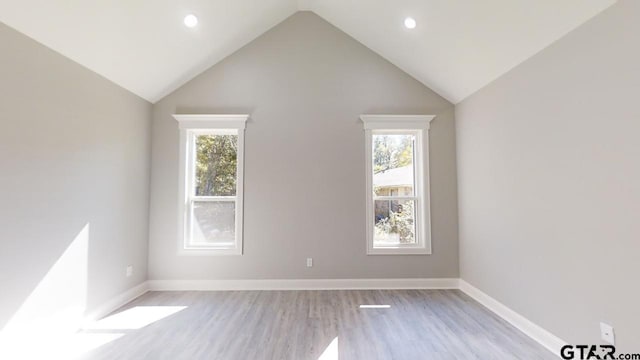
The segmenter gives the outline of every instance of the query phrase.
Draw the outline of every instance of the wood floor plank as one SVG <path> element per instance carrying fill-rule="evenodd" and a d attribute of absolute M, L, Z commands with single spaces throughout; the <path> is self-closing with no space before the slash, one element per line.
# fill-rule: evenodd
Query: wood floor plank
<path fill-rule="evenodd" d="M 86 334 L 121 334 L 121 337 L 86 354 L 83 359 L 111 360 L 144 359 L 198 360 L 207 359 L 236 360 L 240 359 L 317 360 L 336 338 L 338 357 L 327 357 L 334 360 L 418 359 L 557 359 L 554 355 L 463 293 L 458 290 L 360 290 L 320 291 L 305 291 L 150 292 L 118 310 L 116 314 L 129 310 L 134 316 L 136 311 L 145 307 L 184 306 L 184 309 L 138 329 L 105 329 L 85 330 Z M 359 305 L 390 305 L 389 309 L 361 309 Z"/>

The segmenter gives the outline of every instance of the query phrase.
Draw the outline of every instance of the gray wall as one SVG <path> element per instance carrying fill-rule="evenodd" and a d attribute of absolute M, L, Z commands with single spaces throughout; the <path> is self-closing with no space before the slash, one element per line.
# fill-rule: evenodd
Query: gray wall
<path fill-rule="evenodd" d="M 451 104 L 388 62 L 312 13 L 302 12 L 296 14 L 159 102 L 154 107 L 152 134 L 152 160 L 149 279 L 218 279 L 458 277 L 458 263 L 454 112 Z M 170 116 L 175 113 L 251 113 L 246 131 L 244 255 L 215 257 L 177 256 L 178 123 Z M 430 134 L 433 238 L 433 256 L 365 256 L 365 163 L 363 126 L 358 117 L 362 113 L 413 113 L 436 114 Z M 314 268 L 305 268 L 305 257 L 314 257 Z"/>
<path fill-rule="evenodd" d="M 606 321 L 615 327 L 619 348 L 637 352 L 640 347 L 640 288 L 638 284 L 640 244 L 640 108 L 637 103 L 640 92 L 640 20 L 640 1 L 623 0 L 460 104 L 456 108 L 460 218 L 461 277 L 571 344 L 599 342 L 599 321 Z"/>
<path fill-rule="evenodd" d="M 63 307 L 76 300 L 73 296 L 82 296 L 88 310 L 146 279 L 147 273 L 148 196 L 151 104 L 137 97 L 75 63 L 0 23 L 0 165 L 0 299 L 0 330 L 17 311 L 29 304 L 38 312 L 37 300 Z M 88 242 L 71 255 L 68 250 L 87 224 Z M 133 263 L 136 272 L 131 278 L 125 278 L 125 266 Z M 79 276 L 86 278 L 83 284 L 73 280 Z M 46 308 L 52 313 L 60 309 Z"/>

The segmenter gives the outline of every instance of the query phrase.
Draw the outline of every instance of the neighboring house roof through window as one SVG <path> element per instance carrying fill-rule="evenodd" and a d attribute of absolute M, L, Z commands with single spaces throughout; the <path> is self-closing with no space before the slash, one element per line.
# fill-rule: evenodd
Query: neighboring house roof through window
<path fill-rule="evenodd" d="M 373 183 L 375 187 L 407 186 L 408 187 L 413 185 L 413 166 L 411 165 L 402 167 L 396 168 L 377 173 L 373 175 Z"/>

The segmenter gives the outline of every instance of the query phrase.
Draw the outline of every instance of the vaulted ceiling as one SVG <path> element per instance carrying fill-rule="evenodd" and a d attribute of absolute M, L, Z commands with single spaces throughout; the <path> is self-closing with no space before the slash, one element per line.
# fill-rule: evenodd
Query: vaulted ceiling
<path fill-rule="evenodd" d="M 0 0 L 0 21 L 66 56 L 153 103 L 229 55 L 297 11 L 304 10 L 312 11 L 353 37 L 452 102 L 459 102 L 611 5 L 614 0 L 312 0 Z M 191 13 L 197 15 L 200 24 L 195 28 L 188 28 L 183 25 L 184 16 Z M 405 29 L 403 21 L 408 16 L 418 21 L 414 30 Z"/>

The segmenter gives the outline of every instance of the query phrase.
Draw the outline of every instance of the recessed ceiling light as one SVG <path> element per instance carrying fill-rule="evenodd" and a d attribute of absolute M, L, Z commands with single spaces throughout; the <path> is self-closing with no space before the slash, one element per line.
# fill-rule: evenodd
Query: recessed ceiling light
<path fill-rule="evenodd" d="M 185 26 L 189 27 L 190 28 L 194 28 L 198 23 L 198 19 L 195 15 L 191 14 L 190 14 L 186 16 L 185 15 L 184 22 Z"/>
<path fill-rule="evenodd" d="M 410 17 L 408 17 L 404 20 L 404 24 L 407 29 L 414 29 L 416 26 L 417 25 L 416 20 Z"/>

